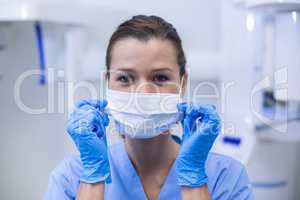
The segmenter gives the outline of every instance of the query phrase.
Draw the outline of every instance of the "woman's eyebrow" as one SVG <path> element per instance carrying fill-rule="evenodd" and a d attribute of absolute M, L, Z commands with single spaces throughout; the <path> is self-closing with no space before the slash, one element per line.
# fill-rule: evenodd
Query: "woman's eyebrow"
<path fill-rule="evenodd" d="M 167 67 L 163 67 L 165 68 L 159 68 L 151 70 L 156 72 L 157 71 L 168 71 L 172 72 L 173 70 Z"/>
<path fill-rule="evenodd" d="M 116 69 L 113 69 L 109 71 L 113 73 L 114 72 L 119 73 L 117 72 L 121 73 L 124 72 L 131 73 L 135 73 L 135 70 L 128 68 L 120 68 Z"/>

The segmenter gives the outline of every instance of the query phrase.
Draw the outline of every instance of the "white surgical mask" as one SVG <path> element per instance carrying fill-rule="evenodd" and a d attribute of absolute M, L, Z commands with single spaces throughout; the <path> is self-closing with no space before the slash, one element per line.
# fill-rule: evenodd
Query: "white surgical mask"
<path fill-rule="evenodd" d="M 131 138 L 151 138 L 157 136 L 162 133 L 168 130 L 180 120 L 183 118 L 183 114 L 179 112 L 177 108 L 177 104 L 181 101 L 180 95 L 171 93 L 142 93 L 122 92 L 114 90 L 107 89 L 107 102 L 108 100 L 107 110 L 113 121 L 116 129 L 120 134 L 127 136 Z"/>

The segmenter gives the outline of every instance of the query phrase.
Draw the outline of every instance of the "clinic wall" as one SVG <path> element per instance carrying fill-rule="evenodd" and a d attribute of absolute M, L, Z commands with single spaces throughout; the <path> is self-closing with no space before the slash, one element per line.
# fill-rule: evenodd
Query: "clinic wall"
<path fill-rule="evenodd" d="M 19 23 L 14 22 L 6 24 L 1 41 L 3 48 L 0 52 L 1 70 L 0 88 L 1 94 L 0 103 L 1 107 L 0 118 L 1 122 L 0 131 L 0 149 L 1 153 L 0 160 L 1 180 L 0 195 L 0 199 L 18 200 L 19 199 L 41 199 L 47 187 L 49 173 L 69 154 L 78 154 L 73 144 L 66 131 L 67 117 L 72 108 L 71 102 L 84 98 L 91 98 L 91 93 L 84 87 L 77 89 L 75 94 L 68 94 L 68 82 L 66 82 L 66 76 L 58 76 L 59 72 L 63 70 L 63 66 L 56 66 L 52 69 L 54 73 L 54 79 L 50 82 L 50 75 L 47 74 L 48 81 L 46 85 L 39 84 L 39 76 L 35 75 L 30 76 L 23 81 L 21 85 L 20 92 L 22 103 L 34 109 L 46 108 L 45 113 L 41 114 L 33 114 L 23 110 L 17 102 L 15 98 L 15 91 L 16 81 L 25 73 L 31 70 L 39 69 L 39 66 L 33 22 Z M 93 81 L 85 80 L 85 83 L 91 84 L 97 93 L 95 98 L 99 97 L 102 86 L 100 84 L 101 80 Z M 50 88 L 53 88 L 53 96 L 49 95 Z M 74 86 L 79 83 L 75 81 Z M 62 109 L 58 107 L 61 105 Z"/>
<path fill-rule="evenodd" d="M 5 47 L 0 53 L 1 68 L 2 76 L 0 83 L 1 98 L 0 99 L 1 110 L 0 115 L 0 150 L 1 154 L 0 159 L 1 182 L 0 189 L 0 199 L 7 199 L 11 200 L 28 199 L 34 200 L 41 199 L 47 185 L 48 177 L 49 173 L 59 161 L 63 159 L 72 150 L 70 141 L 65 132 L 66 114 L 43 114 L 35 115 L 23 112 L 16 104 L 14 100 L 14 84 L 20 74 L 29 69 L 36 69 L 38 65 L 36 53 L 35 40 L 32 26 L 27 23 L 9 25 L 6 41 L 1 40 Z M 21 90 L 21 96 L 24 103 L 34 108 L 39 108 L 47 106 L 47 87 L 38 84 L 38 77 L 34 76 L 25 80 Z"/>

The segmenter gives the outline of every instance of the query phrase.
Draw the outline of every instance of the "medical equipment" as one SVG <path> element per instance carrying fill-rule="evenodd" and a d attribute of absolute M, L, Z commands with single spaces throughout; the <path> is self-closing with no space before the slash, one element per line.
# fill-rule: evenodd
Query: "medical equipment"
<path fill-rule="evenodd" d="M 35 22 L 34 26 L 36 34 L 37 41 L 38 53 L 39 59 L 40 73 L 40 77 L 39 81 L 42 85 L 46 83 L 45 66 L 46 66 L 45 59 L 44 46 L 43 33 L 41 24 L 37 21 L 38 22 Z"/>
<path fill-rule="evenodd" d="M 251 109 L 252 115 L 249 122 L 253 123 L 254 128 L 253 132 L 256 137 L 255 144 L 252 149 L 252 155 L 248 163 L 248 169 L 257 199 L 294 199 L 297 192 L 293 189 L 296 188 L 295 178 L 297 162 L 297 144 L 300 140 L 299 130 L 300 106 L 299 102 L 300 98 L 299 86 L 300 60 L 298 54 L 300 47 L 300 26 L 298 17 L 300 9 L 300 0 L 246 0 L 244 1 L 237 1 L 243 10 L 247 12 L 245 22 L 248 37 L 252 39 L 254 45 L 248 44 L 249 49 L 251 48 L 258 52 L 257 58 L 253 58 L 253 68 L 256 74 L 254 83 L 251 89 Z M 251 52 L 251 51 L 243 53 L 244 54 Z"/>

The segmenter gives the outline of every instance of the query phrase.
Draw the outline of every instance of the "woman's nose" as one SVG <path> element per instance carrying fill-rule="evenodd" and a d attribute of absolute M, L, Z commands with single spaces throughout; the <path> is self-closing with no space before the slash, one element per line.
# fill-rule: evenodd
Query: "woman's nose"
<path fill-rule="evenodd" d="M 158 86 L 153 83 L 152 83 L 148 81 L 142 81 L 137 85 L 136 90 L 136 92 L 143 93 L 159 93 L 160 91 Z"/>

